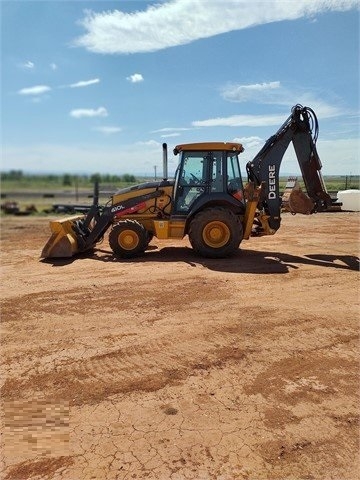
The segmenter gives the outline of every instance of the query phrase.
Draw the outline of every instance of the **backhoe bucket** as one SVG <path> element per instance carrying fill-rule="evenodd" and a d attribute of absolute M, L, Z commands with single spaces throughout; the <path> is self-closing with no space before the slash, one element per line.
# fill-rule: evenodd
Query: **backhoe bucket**
<path fill-rule="evenodd" d="M 311 214 L 314 209 L 314 203 L 307 194 L 303 192 L 298 181 L 296 177 L 289 177 L 285 187 L 285 190 L 282 196 L 282 208 L 292 213 Z"/>
<path fill-rule="evenodd" d="M 84 218 L 84 216 L 78 216 L 78 215 L 59 220 L 50 221 L 50 227 L 52 234 L 42 251 L 41 258 L 69 258 L 79 252 L 78 240 L 77 235 L 74 230 L 75 223 L 76 221 Z"/>
<path fill-rule="evenodd" d="M 289 197 L 289 209 L 291 213 L 299 213 L 308 215 L 312 213 L 315 205 L 313 201 L 300 189 L 294 189 L 291 193 Z"/>

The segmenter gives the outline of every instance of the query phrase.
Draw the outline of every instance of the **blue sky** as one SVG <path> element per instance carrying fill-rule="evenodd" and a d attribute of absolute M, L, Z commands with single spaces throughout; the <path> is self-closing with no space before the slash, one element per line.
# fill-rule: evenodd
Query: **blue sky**
<path fill-rule="evenodd" d="M 299 103 L 313 108 L 318 117 L 320 129 L 318 147 L 325 175 L 360 174 L 359 147 L 359 0 L 245 1 L 241 0 L 103 1 L 29 1 L 1 1 L 2 32 L 1 36 L 2 72 L 1 92 L 2 106 L 2 151 L 1 170 L 19 169 L 28 172 L 102 173 L 153 175 L 155 164 L 161 172 L 163 141 L 169 144 L 169 172 L 175 171 L 177 159 L 172 156 L 172 149 L 176 144 L 200 141 L 240 141 L 246 149 L 241 157 L 244 177 L 245 165 L 287 118 L 293 105 Z M 280 171 L 295 174 L 299 172 L 294 152 L 290 145 Z"/>

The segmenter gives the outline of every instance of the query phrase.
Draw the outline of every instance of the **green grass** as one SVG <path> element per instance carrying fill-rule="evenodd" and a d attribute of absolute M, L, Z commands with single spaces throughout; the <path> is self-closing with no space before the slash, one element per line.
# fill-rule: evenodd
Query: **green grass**
<path fill-rule="evenodd" d="M 51 175 L 47 176 L 41 175 L 26 175 L 22 174 L 17 178 L 9 178 L 9 174 L 1 177 L 1 204 L 8 202 L 16 202 L 21 211 L 33 204 L 39 212 L 51 209 L 54 204 L 72 204 L 91 205 L 94 188 L 94 184 L 89 176 L 70 178 L 70 185 L 64 183 L 64 176 Z M 120 188 L 127 187 L 135 183 L 139 183 L 137 179 L 132 184 L 118 179 L 116 182 L 108 183 L 100 183 L 99 188 L 99 203 L 103 205 L 108 201 L 111 194 Z"/>
<path fill-rule="evenodd" d="M 1 179 L 1 192 L 5 194 L 9 192 L 41 192 L 45 194 L 52 192 L 74 192 L 74 197 L 77 191 L 79 195 L 93 191 L 93 184 L 89 177 L 79 177 L 76 184 L 73 179 L 70 185 L 64 185 L 62 176 L 37 176 L 33 175 L 29 176 L 24 175 L 21 179 Z M 330 191 L 335 191 L 353 188 L 360 189 L 360 176 L 355 175 L 349 176 L 344 175 L 342 176 L 325 176 L 324 179 L 326 187 Z M 100 183 L 100 191 L 111 191 L 145 181 L 151 181 L 153 178 L 137 178 L 135 182 L 130 183 L 121 181 L 110 183 Z M 287 177 L 280 177 L 280 188 L 283 189 L 287 181 Z M 299 177 L 300 184 L 303 185 L 302 179 Z M 245 184 L 246 179 L 243 179 Z"/>
<path fill-rule="evenodd" d="M 9 172 L 1 172 L 1 192 L 28 191 L 33 191 L 37 192 L 58 191 L 68 192 L 75 191 L 93 191 L 93 186 L 96 179 L 101 186 L 111 186 L 113 190 L 118 188 L 139 182 L 134 175 L 126 174 L 121 176 L 105 174 L 107 175 L 96 174 L 90 175 L 75 175 L 65 174 L 59 175 L 53 174 L 45 175 L 25 174 L 20 170 L 12 170 Z"/>
<path fill-rule="evenodd" d="M 326 188 L 330 192 L 336 192 L 340 190 L 353 189 L 360 189 L 360 176 L 355 175 L 349 176 L 324 176 L 324 180 Z M 298 178 L 300 185 L 304 187 L 304 183 L 301 178 Z M 283 184 L 285 187 L 286 179 L 281 179 L 280 186 L 284 182 Z"/>
<path fill-rule="evenodd" d="M 41 192 L 45 193 L 50 192 L 74 192 L 78 191 L 79 193 L 86 192 L 93 192 L 94 184 L 89 181 L 80 183 L 77 185 L 64 185 L 60 182 L 48 182 L 43 179 L 22 179 L 20 180 L 1 180 L 1 193 L 14 192 L 18 192 L 22 191 L 27 192 Z M 115 190 L 116 189 L 132 185 L 134 183 L 118 182 L 115 184 L 100 184 L 100 190 L 109 189 Z"/>
<path fill-rule="evenodd" d="M 76 184 L 68 185 L 63 185 L 63 176 L 53 176 L 49 177 L 41 176 L 28 176 L 24 175 L 19 179 L 2 179 L 1 184 L 1 204 L 10 201 L 15 201 L 23 212 L 28 206 L 33 205 L 37 208 L 38 212 L 51 209 L 53 204 L 78 204 L 91 205 L 92 202 L 93 184 L 88 177 L 82 177 L 78 179 Z M 360 189 L 360 176 L 347 176 L 328 176 L 324 177 L 325 184 L 329 192 L 336 192 L 340 190 L 351 189 Z M 99 187 L 100 193 L 99 202 L 102 206 L 109 200 L 111 193 L 120 188 L 129 186 L 134 184 L 152 180 L 152 178 L 137 178 L 134 183 L 118 182 L 110 184 L 101 183 Z M 280 191 L 284 190 L 287 179 L 287 177 L 280 177 Z M 299 178 L 300 185 L 304 187 L 303 180 Z M 244 185 L 247 179 L 243 179 Z"/>

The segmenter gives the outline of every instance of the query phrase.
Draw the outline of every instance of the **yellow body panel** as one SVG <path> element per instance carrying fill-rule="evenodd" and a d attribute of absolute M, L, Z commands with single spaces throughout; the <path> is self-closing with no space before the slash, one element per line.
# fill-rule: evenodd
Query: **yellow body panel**
<path fill-rule="evenodd" d="M 181 221 L 177 220 L 178 221 L 170 221 L 169 229 L 170 231 L 170 238 L 183 238 L 185 234 L 185 221 Z"/>
<path fill-rule="evenodd" d="M 159 218 L 158 212 L 161 211 L 170 217 L 173 197 L 173 185 L 159 187 L 159 190 L 163 191 L 163 195 L 155 199 L 151 199 L 145 202 L 145 206 L 133 214 L 123 216 L 119 216 L 119 221 L 129 218 L 135 220 L 144 225 L 146 229 L 154 234 L 158 239 L 179 238 L 183 238 L 185 229 L 185 221 L 177 220 L 170 220 L 167 218 Z M 112 204 L 119 203 L 128 199 L 153 192 L 155 187 L 151 187 L 136 189 L 125 192 L 120 192 L 112 197 Z"/>
<path fill-rule="evenodd" d="M 158 189 L 164 192 L 162 196 L 155 199 L 151 199 L 145 202 L 145 207 L 137 211 L 138 214 L 143 214 L 147 212 L 149 208 L 155 206 L 162 210 L 167 214 L 171 214 L 171 203 L 173 196 L 173 185 L 167 186 L 162 186 Z M 145 188 L 130 190 L 124 193 L 123 192 L 115 193 L 112 198 L 112 203 L 113 205 L 132 198 L 154 192 L 154 186 Z M 154 217 L 154 213 L 150 216 Z M 130 217 L 133 218 L 133 215 Z"/>
<path fill-rule="evenodd" d="M 251 233 L 258 204 L 259 199 L 261 194 L 261 187 L 255 187 L 253 182 L 248 182 L 244 189 L 244 194 L 246 201 L 246 209 L 244 218 L 243 223 L 243 239 L 249 239 Z"/>
<path fill-rule="evenodd" d="M 171 223 L 167 220 L 154 220 L 153 223 L 155 230 L 155 234 L 157 238 L 161 239 L 165 239 L 169 238 L 169 223 Z"/>
<path fill-rule="evenodd" d="M 244 221 L 243 228 L 243 239 L 247 240 L 250 237 L 254 220 L 257 207 L 257 201 L 248 201 L 247 204 Z"/>
<path fill-rule="evenodd" d="M 261 197 L 262 187 L 263 186 L 255 187 L 253 182 L 248 182 L 245 187 L 244 192 L 245 197 L 246 201 L 246 208 L 245 215 L 243 221 L 243 239 L 248 240 L 253 233 L 253 228 L 255 217 L 258 226 L 261 226 L 261 230 L 256 231 L 256 236 L 272 235 L 276 233 L 276 230 L 270 228 L 268 220 L 270 215 L 266 215 L 263 211 L 258 211 L 258 204 Z"/>
<path fill-rule="evenodd" d="M 183 238 L 185 233 L 185 221 L 181 221 L 177 220 L 176 221 L 168 220 L 154 220 L 153 223 L 156 237 L 160 239 L 177 238 Z"/>

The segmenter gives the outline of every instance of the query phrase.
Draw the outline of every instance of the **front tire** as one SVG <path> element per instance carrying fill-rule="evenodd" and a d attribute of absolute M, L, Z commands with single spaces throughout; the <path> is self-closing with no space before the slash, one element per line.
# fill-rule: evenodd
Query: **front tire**
<path fill-rule="evenodd" d="M 144 226 L 135 220 L 123 220 L 114 225 L 109 235 L 109 244 L 115 255 L 122 258 L 130 258 L 143 253 L 147 247 L 148 243 L 148 237 Z"/>
<path fill-rule="evenodd" d="M 231 211 L 222 207 L 217 207 L 213 208 L 208 208 L 198 213 L 191 222 L 189 230 L 189 240 L 194 250 L 202 256 L 212 258 L 219 258 L 226 257 L 235 253 L 239 246 L 243 236 L 242 225 L 238 217 Z"/>

